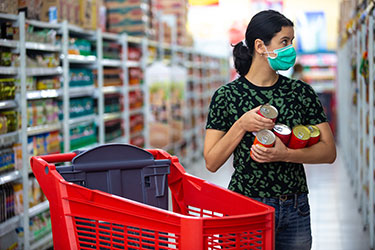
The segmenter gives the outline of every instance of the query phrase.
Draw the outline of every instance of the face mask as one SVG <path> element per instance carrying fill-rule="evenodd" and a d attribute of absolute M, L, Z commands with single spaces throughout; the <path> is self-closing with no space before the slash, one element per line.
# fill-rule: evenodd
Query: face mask
<path fill-rule="evenodd" d="M 296 59 L 296 52 L 293 46 L 291 45 L 290 45 L 283 48 L 277 49 L 272 52 L 277 55 L 275 56 L 273 58 L 267 50 L 267 47 L 266 49 L 268 56 L 268 60 L 269 64 L 273 70 L 277 71 L 280 70 L 287 70 L 292 67 L 295 63 Z"/>

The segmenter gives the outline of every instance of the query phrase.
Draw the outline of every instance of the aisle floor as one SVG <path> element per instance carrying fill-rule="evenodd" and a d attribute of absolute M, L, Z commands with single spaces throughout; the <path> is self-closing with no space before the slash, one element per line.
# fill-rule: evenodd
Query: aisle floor
<path fill-rule="evenodd" d="M 312 165 L 305 165 L 310 193 L 311 219 L 313 235 L 313 250 L 366 250 L 370 249 L 368 231 L 364 231 L 356 200 L 354 196 L 347 172 L 341 160 L 339 152 L 335 163 L 331 165 L 322 164 Z M 215 184 L 225 187 L 228 185 L 233 169 L 231 165 L 231 158 L 226 164 L 214 174 L 206 170 L 203 160 L 196 163 L 191 166 L 185 166 L 187 171 L 191 174 L 199 177 Z"/>

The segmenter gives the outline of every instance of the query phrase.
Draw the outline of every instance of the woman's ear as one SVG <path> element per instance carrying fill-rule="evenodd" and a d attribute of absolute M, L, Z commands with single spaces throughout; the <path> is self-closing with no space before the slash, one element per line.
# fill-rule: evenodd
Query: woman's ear
<path fill-rule="evenodd" d="M 265 46 L 264 42 L 260 39 L 256 39 L 254 42 L 254 50 L 257 54 L 262 55 L 264 55 L 266 51 L 265 50 Z"/>

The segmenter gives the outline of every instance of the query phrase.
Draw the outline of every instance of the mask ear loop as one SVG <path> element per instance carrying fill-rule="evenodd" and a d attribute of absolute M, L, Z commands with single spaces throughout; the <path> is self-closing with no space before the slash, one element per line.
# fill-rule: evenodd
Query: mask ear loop
<path fill-rule="evenodd" d="M 275 59 L 277 56 L 277 53 L 273 52 L 273 54 L 276 54 L 276 56 L 271 56 L 269 51 L 268 53 L 268 51 L 265 45 L 264 46 L 266 50 L 267 56 L 272 59 Z"/>

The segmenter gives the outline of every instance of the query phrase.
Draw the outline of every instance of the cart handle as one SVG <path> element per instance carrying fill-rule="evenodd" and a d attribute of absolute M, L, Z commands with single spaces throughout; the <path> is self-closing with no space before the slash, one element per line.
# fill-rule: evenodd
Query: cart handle
<path fill-rule="evenodd" d="M 48 155 L 38 156 L 36 157 L 40 158 L 49 163 L 54 163 L 61 162 L 70 161 L 78 154 L 74 153 L 65 153 L 61 154 L 52 154 Z"/>

